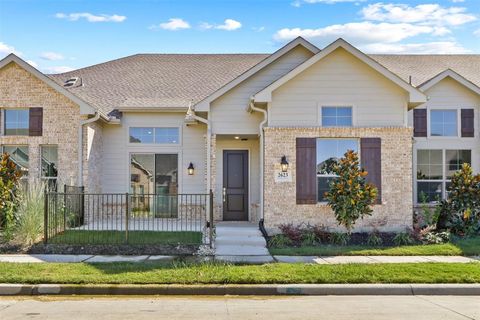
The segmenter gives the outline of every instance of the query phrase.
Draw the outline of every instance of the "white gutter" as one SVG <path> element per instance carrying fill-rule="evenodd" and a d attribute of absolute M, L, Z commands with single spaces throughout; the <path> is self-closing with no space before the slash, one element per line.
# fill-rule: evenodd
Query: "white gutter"
<path fill-rule="evenodd" d="M 83 121 L 80 121 L 80 124 L 78 130 L 78 172 L 77 183 L 80 188 L 83 184 L 83 126 L 90 123 L 97 121 L 100 117 L 100 113 L 96 112 L 94 117 Z"/>
<path fill-rule="evenodd" d="M 255 107 L 253 98 L 251 98 L 249 106 L 251 110 L 263 113 L 265 119 L 259 124 L 260 138 L 260 196 L 261 194 L 260 201 L 260 213 L 261 219 L 264 219 L 264 134 L 263 127 L 267 122 L 268 118 L 268 114 L 266 110 L 256 107 Z"/>

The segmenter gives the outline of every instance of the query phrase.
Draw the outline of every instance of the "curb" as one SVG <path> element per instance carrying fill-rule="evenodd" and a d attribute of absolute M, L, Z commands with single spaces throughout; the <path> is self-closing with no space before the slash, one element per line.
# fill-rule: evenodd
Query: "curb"
<path fill-rule="evenodd" d="M 261 285 L 180 285 L 176 284 L 170 285 L 90 285 L 46 284 L 33 285 L 13 284 L 0 284 L 0 296 L 27 296 L 50 295 L 272 295 L 316 295 L 320 296 L 325 295 L 400 295 L 404 296 L 421 295 L 480 295 L 480 284 L 307 284 L 277 285 L 273 284 Z"/>

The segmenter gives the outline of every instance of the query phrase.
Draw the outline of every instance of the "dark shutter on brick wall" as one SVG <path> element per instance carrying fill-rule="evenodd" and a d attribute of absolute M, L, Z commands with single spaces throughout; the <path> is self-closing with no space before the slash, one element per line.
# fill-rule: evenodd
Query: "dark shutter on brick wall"
<path fill-rule="evenodd" d="M 366 177 L 366 181 L 375 185 L 378 190 L 377 203 L 381 204 L 382 194 L 382 189 L 381 166 L 381 138 L 361 138 L 361 166 L 369 173 Z"/>
<path fill-rule="evenodd" d="M 474 109 L 461 109 L 461 131 L 462 137 L 474 137 Z"/>
<path fill-rule="evenodd" d="M 414 118 L 414 136 L 417 137 L 427 137 L 427 110 L 425 109 L 414 109 L 414 114 L 413 112 Z"/>
<path fill-rule="evenodd" d="M 43 108 L 30 108 L 29 111 L 29 136 L 42 136 L 43 126 Z"/>
<path fill-rule="evenodd" d="M 296 204 L 317 204 L 317 195 L 316 162 L 316 138 L 297 138 L 296 141 Z"/>

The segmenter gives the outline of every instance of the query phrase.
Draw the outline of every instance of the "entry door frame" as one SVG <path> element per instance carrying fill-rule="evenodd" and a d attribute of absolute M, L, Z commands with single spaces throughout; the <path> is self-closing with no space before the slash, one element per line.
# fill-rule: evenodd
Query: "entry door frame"
<path fill-rule="evenodd" d="M 248 166 L 247 167 L 248 172 L 247 176 L 248 182 L 248 189 L 247 196 L 248 194 L 247 209 L 247 214 L 248 220 L 245 221 L 251 221 L 251 212 L 250 208 L 251 200 L 251 148 L 249 147 L 228 147 L 226 148 L 222 148 L 221 152 L 221 156 L 222 170 L 221 169 L 222 175 L 221 184 L 220 197 L 222 200 L 222 221 L 227 221 L 229 220 L 224 220 L 223 213 L 224 215 L 223 208 L 223 196 L 222 191 L 223 193 L 224 165 L 224 151 L 247 151 Z"/>

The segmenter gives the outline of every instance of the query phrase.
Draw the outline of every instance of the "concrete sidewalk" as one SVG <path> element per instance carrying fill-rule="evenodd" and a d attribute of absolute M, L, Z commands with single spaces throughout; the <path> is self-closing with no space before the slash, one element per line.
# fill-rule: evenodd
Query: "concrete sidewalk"
<path fill-rule="evenodd" d="M 480 257 L 446 256 L 333 256 L 329 257 L 307 256 L 274 256 L 275 261 L 283 263 L 302 263 L 327 264 L 370 263 L 433 263 L 463 263 L 480 262 Z M 177 256 L 155 255 L 125 256 L 115 255 L 110 256 L 106 255 L 70 255 L 48 254 L 4 254 L 0 256 L 0 262 L 21 263 L 43 263 L 47 262 L 68 263 L 77 263 L 81 262 L 92 263 L 125 262 L 167 261 L 173 260 Z M 256 264 L 274 261 L 263 261 L 261 256 L 235 256 L 237 260 L 231 262 L 249 263 Z M 216 257 L 217 260 L 224 261 L 221 257 Z"/>

